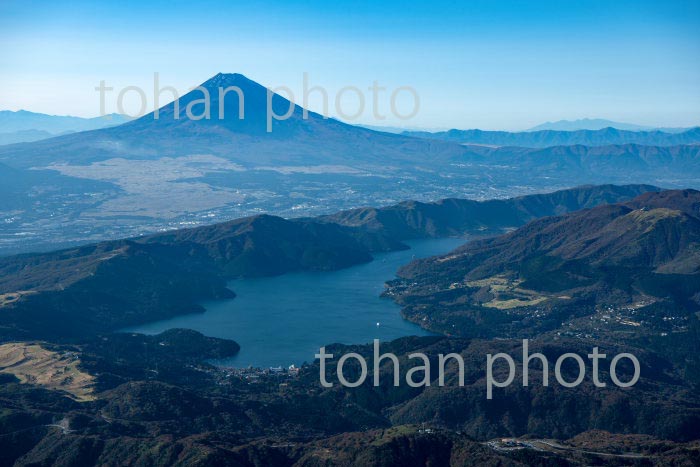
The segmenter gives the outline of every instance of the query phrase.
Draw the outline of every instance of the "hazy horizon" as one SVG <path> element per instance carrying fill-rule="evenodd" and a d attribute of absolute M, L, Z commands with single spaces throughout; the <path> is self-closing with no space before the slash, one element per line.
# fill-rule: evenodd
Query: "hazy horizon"
<path fill-rule="evenodd" d="M 393 125 L 389 124 L 382 125 L 383 122 L 372 122 L 368 123 L 348 121 L 335 117 L 331 117 L 348 124 L 380 130 L 383 129 L 399 129 L 407 131 L 424 131 L 435 132 L 446 131 L 454 129 L 463 130 L 508 131 L 514 132 L 525 131 L 531 131 L 538 127 L 543 125 L 565 123 L 577 123 L 601 121 L 606 121 L 623 126 L 629 125 L 643 127 L 639 130 L 658 130 L 684 128 L 688 129 L 700 127 L 700 123 L 692 124 L 682 127 L 670 127 L 659 125 L 642 125 L 634 121 L 615 121 L 611 119 L 603 117 L 593 117 L 565 118 L 554 121 L 543 121 L 536 124 L 531 127 L 511 129 L 498 127 L 488 128 L 484 126 L 461 127 L 457 124 L 443 127 L 420 127 L 408 124 L 403 126 L 399 121 Z M 93 115 L 83 115 L 61 114 L 54 113 L 48 114 L 27 108 L 5 109 L 0 107 L 0 112 L 26 112 L 55 117 L 59 117 L 93 119 L 103 117 L 110 117 L 119 113 L 115 112 L 104 115 L 95 114 Z M 164 107 L 171 103 L 172 100 L 162 101 L 160 107 Z M 571 130 L 559 130 L 562 131 L 573 131 Z M 122 114 L 127 117 L 130 116 Z"/>

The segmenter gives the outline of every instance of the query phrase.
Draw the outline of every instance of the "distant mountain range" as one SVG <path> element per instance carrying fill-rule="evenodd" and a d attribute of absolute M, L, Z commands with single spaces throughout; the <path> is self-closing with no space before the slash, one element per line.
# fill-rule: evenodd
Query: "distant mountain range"
<path fill-rule="evenodd" d="M 67 116 L 50 115 L 23 110 L 15 111 L 2 110 L 0 114 L 0 145 L 24 142 L 30 142 L 48 138 L 59 135 L 116 126 L 131 120 L 128 116 L 117 114 L 110 114 L 102 117 L 86 118 Z"/>
<path fill-rule="evenodd" d="M 545 122 L 526 131 L 539 131 L 543 130 L 566 131 L 589 130 L 599 130 L 607 128 L 614 128 L 619 130 L 638 131 L 647 131 L 658 130 L 671 133 L 686 131 L 691 128 L 670 128 L 646 126 L 619 122 L 603 119 L 595 119 L 586 118 L 575 120 L 561 120 L 553 122 Z"/>
<path fill-rule="evenodd" d="M 622 130 L 610 127 L 594 130 L 545 130 L 518 132 L 471 130 L 458 130 L 454 129 L 441 132 L 402 132 L 403 135 L 451 142 L 468 145 L 503 146 L 511 146 L 537 148 L 572 145 L 601 146 L 627 144 L 634 144 L 656 146 L 668 146 L 694 144 L 700 144 L 700 127 L 674 132 L 655 130 L 648 131 Z"/>
<path fill-rule="evenodd" d="M 621 144 L 617 145 L 595 146 L 573 145 L 539 148 L 509 147 L 491 147 L 469 146 L 463 161 L 474 166 L 487 167 L 499 167 L 503 170 L 530 174 L 530 176 L 559 178 L 564 174 L 584 176 L 584 174 L 600 180 L 617 179 L 630 183 L 641 180 L 648 181 L 650 174 L 654 174 L 655 180 L 671 180 L 683 178 L 682 172 L 691 177 L 697 176 L 696 164 L 700 161 L 700 144 L 675 146 L 650 146 L 638 144 Z M 697 186 L 696 182 L 685 182 L 692 186 Z"/>
<path fill-rule="evenodd" d="M 474 130 L 453 130 L 438 133 L 406 132 L 400 135 L 374 131 L 351 125 L 311 112 L 304 118 L 304 109 L 297 105 L 288 120 L 272 120 L 272 131 L 267 133 L 267 88 L 239 74 L 218 74 L 201 85 L 211 96 L 210 119 L 194 120 L 187 117 L 186 110 L 191 103 L 194 115 L 203 112 L 200 90 L 191 91 L 179 99 L 179 114 L 175 115 L 175 103 L 170 103 L 159 109 L 159 119 L 154 118 L 154 113 L 121 125 L 32 143 L 5 146 L 0 149 L 0 160 L 17 167 L 32 167 L 59 163 L 84 164 L 116 158 L 143 160 L 199 154 L 209 154 L 227 159 L 244 167 L 341 165 L 385 170 L 387 165 L 406 167 L 422 166 L 427 159 L 433 165 L 447 166 L 462 160 L 467 151 L 461 144 L 532 147 L 568 146 L 572 145 L 605 146 L 631 144 L 662 146 L 674 146 L 700 143 L 700 127 L 676 134 L 657 131 L 627 131 L 611 128 L 570 132 L 544 131 L 516 133 Z M 219 115 L 219 90 L 233 85 L 242 90 L 244 97 L 244 119 L 238 117 L 239 102 L 237 93 L 227 93 L 223 116 Z M 289 101 L 280 95 L 273 95 L 272 106 L 277 114 L 284 114 L 289 107 Z"/>
<path fill-rule="evenodd" d="M 0 160 L 13 159 L 13 164 L 22 166 L 63 162 L 83 164 L 111 158 L 148 159 L 206 153 L 223 157 L 245 166 L 274 165 L 304 165 L 362 163 L 379 166 L 392 163 L 417 164 L 429 157 L 444 161 L 463 152 L 458 146 L 446 143 L 436 143 L 403 136 L 377 132 L 340 122 L 311 112 L 304 119 L 304 110 L 296 105 L 293 114 L 285 120 L 273 121 L 271 132 L 267 132 L 267 88 L 239 74 L 219 74 L 200 85 L 211 94 L 211 119 L 193 120 L 186 116 L 187 105 L 203 98 L 200 91 L 192 91 L 179 98 L 179 113 L 175 115 L 175 103 L 167 104 L 159 110 L 159 119 L 154 118 L 153 113 L 119 126 L 27 144 L 6 146 L 0 150 Z M 219 89 L 237 86 L 244 94 L 244 119 L 238 118 L 239 98 L 237 93 L 229 92 L 226 97 L 225 114 L 219 115 Z M 289 101 L 276 93 L 272 99 L 272 107 L 277 115 L 283 115 L 289 108 Z M 203 105 L 194 103 L 193 113 L 199 115 L 203 110 Z"/>

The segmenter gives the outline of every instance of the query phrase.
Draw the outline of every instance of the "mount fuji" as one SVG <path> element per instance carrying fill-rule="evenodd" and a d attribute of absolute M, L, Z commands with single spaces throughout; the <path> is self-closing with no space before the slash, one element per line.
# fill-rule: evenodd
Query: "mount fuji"
<path fill-rule="evenodd" d="M 211 154 L 245 166 L 339 164 L 355 165 L 414 164 L 421 165 L 436 159 L 447 161 L 464 153 L 464 148 L 454 143 L 436 142 L 379 132 L 351 125 L 311 112 L 306 112 L 297 104 L 288 119 L 272 121 L 271 131 L 267 132 L 268 116 L 268 89 L 240 74 L 225 74 L 219 73 L 193 90 L 159 109 L 157 118 L 154 112 L 119 126 L 63 136 L 31 143 L 10 145 L 0 148 L 0 161 L 10 161 L 13 166 L 25 167 L 60 163 L 85 164 L 115 158 L 143 160 L 199 154 Z M 291 102 L 277 93 L 271 97 L 271 107 L 278 116 L 288 111 Z M 187 108 L 196 118 L 204 113 L 203 92 L 200 88 L 206 89 L 210 100 L 210 117 L 196 120 L 186 116 Z M 220 91 L 232 87 L 238 88 L 243 96 L 243 112 L 239 115 L 239 94 L 233 91 L 224 93 L 224 105 L 219 105 Z"/>

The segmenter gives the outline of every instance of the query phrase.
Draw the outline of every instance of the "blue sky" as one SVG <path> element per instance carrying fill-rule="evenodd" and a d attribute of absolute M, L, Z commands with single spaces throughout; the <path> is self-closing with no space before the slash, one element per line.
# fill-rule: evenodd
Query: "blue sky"
<path fill-rule="evenodd" d="M 312 85 L 324 86 L 332 97 L 344 86 L 351 85 L 366 90 L 375 81 L 389 90 L 379 102 L 380 113 L 388 114 L 388 93 L 400 86 L 412 86 L 420 96 L 420 112 L 409 122 L 390 117 L 378 122 L 367 109 L 360 121 L 368 124 L 434 128 L 525 129 L 547 120 L 595 117 L 656 126 L 687 126 L 700 124 L 700 2 L 692 1 L 478 1 L 386 2 L 256 1 L 234 2 L 134 1 L 109 2 L 6 0 L 0 2 L 0 108 L 86 116 L 99 114 L 99 100 L 94 88 L 102 79 L 117 90 L 133 84 L 144 88 L 152 106 L 153 72 L 159 72 L 161 85 L 172 85 L 184 92 L 220 71 L 242 73 L 267 86 L 289 86 L 299 97 L 305 71 Z M 136 103 L 126 99 L 125 110 L 135 110 Z M 115 110 L 115 96 L 107 100 L 109 111 Z M 312 98 L 311 107 L 319 110 L 321 101 Z"/>

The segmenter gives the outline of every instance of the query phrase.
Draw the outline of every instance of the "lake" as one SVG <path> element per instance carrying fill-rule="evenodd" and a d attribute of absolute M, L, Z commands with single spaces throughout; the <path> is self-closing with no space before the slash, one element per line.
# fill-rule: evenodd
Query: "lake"
<path fill-rule="evenodd" d="M 393 279 L 398 268 L 414 259 L 446 253 L 464 243 L 465 239 L 448 238 L 410 241 L 411 250 L 376 254 L 372 262 L 337 271 L 327 272 L 296 272 L 274 277 L 234 280 L 228 285 L 237 295 L 235 299 L 203 302 L 206 312 L 186 315 L 130 328 L 123 331 L 155 334 L 173 328 L 190 328 L 208 336 L 232 339 L 241 344 L 239 355 L 215 362 L 224 366 L 245 367 L 249 366 L 264 367 L 298 365 L 313 360 L 320 347 L 332 343 L 355 344 L 371 343 L 374 338 L 386 341 L 409 335 L 431 335 L 426 331 L 401 317 L 399 306 L 389 299 L 380 297 L 386 281 Z"/>

